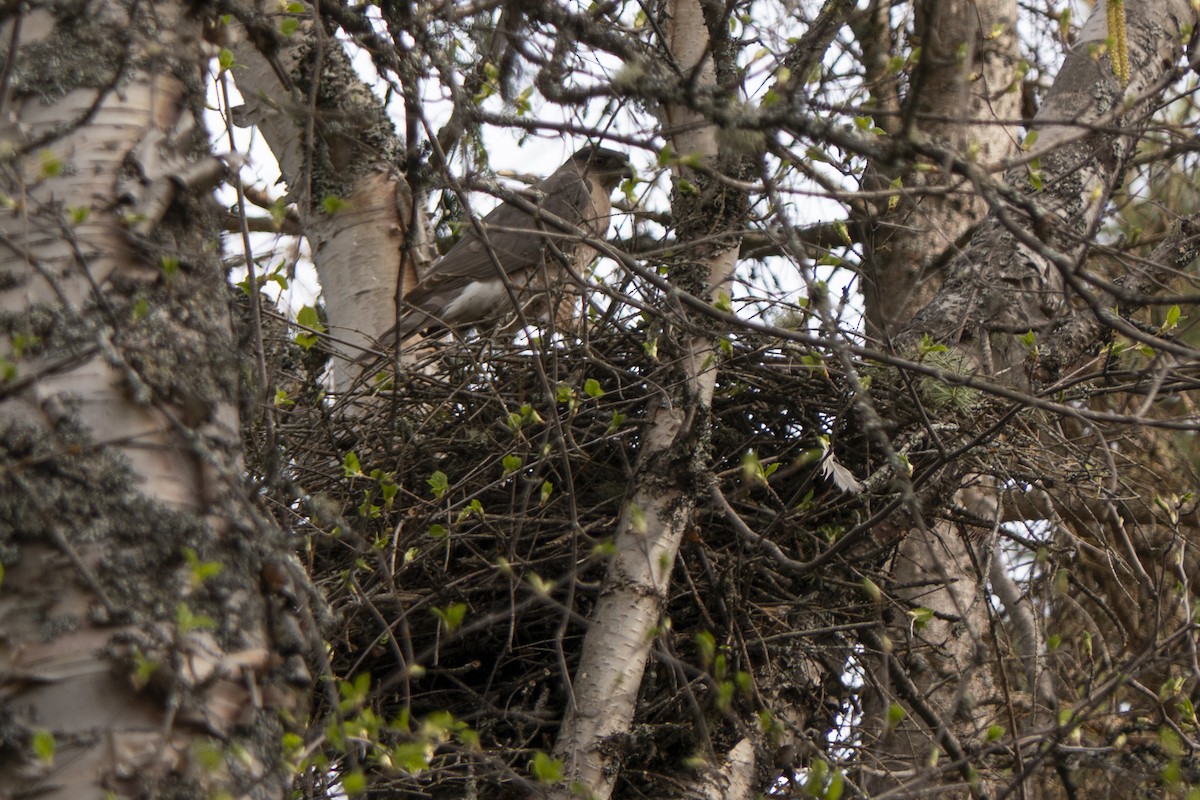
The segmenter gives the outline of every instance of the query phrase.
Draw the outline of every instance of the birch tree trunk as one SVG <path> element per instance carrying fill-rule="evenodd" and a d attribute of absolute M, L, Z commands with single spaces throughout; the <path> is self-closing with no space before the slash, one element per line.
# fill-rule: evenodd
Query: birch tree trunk
<path fill-rule="evenodd" d="M 3 23 L 4 71 L 0 233 L 0 450 L 0 650 L 0 797 L 84 798 L 163 796 L 282 798 L 292 777 L 282 760 L 280 711 L 303 715 L 309 678 L 303 655 L 309 647 L 292 615 L 295 585 L 278 530 L 257 517 L 243 490 L 237 407 L 238 366 L 231 333 L 216 210 L 208 194 L 226 170 L 210 153 L 203 125 L 204 67 L 213 52 L 189 3 L 128 4 L 91 3 L 85 16 L 56 3 L 26 3 Z"/>
<path fill-rule="evenodd" d="M 318 275 L 334 358 L 335 387 L 343 391 L 361 371 L 350 363 L 396 322 L 399 297 L 418 280 L 420 270 L 436 255 L 428 238 L 421 200 L 414 202 L 411 189 L 400 169 L 406 160 L 404 148 L 380 100 L 353 70 L 340 41 L 306 18 L 289 37 L 275 35 L 266 49 L 259 14 L 234 28 L 231 48 L 241 68 L 232 72 L 245 102 L 234 117 L 239 124 L 256 126 L 275 156 L 288 187 L 287 201 L 296 205 Z"/>
<path fill-rule="evenodd" d="M 659 347 L 678 359 L 677 379 L 669 382 L 670 390 L 651 399 L 645 443 L 616 533 L 616 548 L 601 595 L 591 616 L 554 755 L 565 761 L 568 787 L 556 795 L 565 799 L 573 795 L 570 786 L 581 787 L 593 798 L 608 799 L 619 775 L 622 757 L 609 744 L 628 731 L 634 717 L 644 670 L 666 603 L 669 580 L 684 533 L 694 525 L 698 501 L 707 496 L 705 442 L 716 376 L 716 349 L 712 340 L 681 326 L 665 334 Z M 735 166 L 729 158 L 720 159 L 715 127 L 702 116 L 681 106 L 666 106 L 663 123 L 676 152 L 699 157 L 706 169 L 678 168 L 673 203 L 678 237 L 683 241 L 708 240 L 708 245 L 693 247 L 669 266 L 671 283 L 700 297 L 714 297 L 718 290 L 726 291 L 737 260 L 745 199 L 706 172 Z M 702 91 L 716 89 L 718 68 L 711 49 L 710 24 L 725 25 L 719 12 L 710 20 L 699 0 L 673 0 L 666 9 L 666 44 L 684 76 Z M 740 743 L 723 760 L 725 775 L 715 769 L 698 791 L 706 797 L 745 797 L 750 789 L 756 761 L 748 743 Z M 700 188 L 696 193 L 680 190 L 678 182 L 685 178 Z"/>

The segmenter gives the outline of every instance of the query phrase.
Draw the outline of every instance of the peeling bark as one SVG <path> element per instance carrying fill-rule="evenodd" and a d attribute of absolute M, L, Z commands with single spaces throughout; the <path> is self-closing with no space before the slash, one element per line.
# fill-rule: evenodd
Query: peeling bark
<path fill-rule="evenodd" d="M 244 496 L 236 405 L 237 371 L 218 244 L 219 215 L 207 195 L 224 168 L 212 158 L 200 119 L 204 98 L 202 70 L 210 52 L 188 3 L 155 3 L 152 9 L 112 2 L 91 4 L 85 17 L 59 4 L 28 4 L 0 30 L 0 40 L 18 47 L 0 140 L 13 158 L 0 171 L 0 191 L 11 201 L 0 216 L 0 355 L 11 368 L 0 384 L 0 560 L 5 568 L 0 609 L 0 797 L 82 798 L 236 794 L 258 798 L 282 797 L 291 778 L 280 759 L 280 709 L 302 712 L 308 680 L 303 654 L 311 643 L 297 639 L 282 648 L 277 636 L 292 604 L 263 594 L 259 571 L 280 564 L 282 585 L 291 583 L 279 531 L 258 519 Z"/>

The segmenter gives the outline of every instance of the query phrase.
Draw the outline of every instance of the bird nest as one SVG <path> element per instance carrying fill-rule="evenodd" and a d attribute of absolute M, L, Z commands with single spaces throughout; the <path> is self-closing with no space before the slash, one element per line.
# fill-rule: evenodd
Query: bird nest
<path fill-rule="evenodd" d="M 259 420 L 248 431 L 251 468 L 269 487 L 277 520 L 296 535 L 301 556 L 328 605 L 329 672 L 343 692 L 328 700 L 327 719 L 390 721 L 363 734 L 375 742 L 356 755 L 343 745 L 327 751 L 346 764 L 362 758 L 398 791 L 437 796 L 462 795 L 468 782 L 520 791 L 539 755 L 551 752 L 568 697 L 589 615 L 602 588 L 618 523 L 634 488 L 654 397 L 670 396 L 680 376 L 674 354 L 663 346 L 654 355 L 630 332 L 595 333 L 586 341 L 539 347 L 480 338 L 426 343 L 417 364 L 383 367 L 356 390 L 334 400 L 320 390 L 320 359 L 299 352 L 280 329 L 267 349 L 288 400 L 276 405 L 273 435 Z M 682 475 L 664 476 L 697 499 L 698 511 L 675 564 L 663 626 L 656 640 L 632 733 L 618 747 L 628 796 L 662 794 L 656 786 L 688 759 L 722 752 L 754 725 L 753 738 L 767 757 L 781 741 L 834 729 L 856 701 L 841 683 L 854 642 L 847 633 L 879 613 L 860 587 L 894 547 L 899 492 L 891 482 L 871 482 L 851 492 L 829 464 L 864 479 L 885 471 L 886 458 L 865 430 L 844 378 L 808 350 L 765 337 L 744 336 L 719 351 L 717 387 Z M 880 401 L 903 409 L 902 396 Z"/>

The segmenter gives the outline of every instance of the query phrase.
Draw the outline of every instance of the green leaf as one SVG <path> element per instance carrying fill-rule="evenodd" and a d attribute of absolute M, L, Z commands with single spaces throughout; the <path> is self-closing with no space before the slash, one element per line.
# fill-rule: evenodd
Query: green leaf
<path fill-rule="evenodd" d="M 211 629 L 215 627 L 215 621 L 210 616 L 203 614 L 196 614 L 184 603 L 178 603 L 176 611 L 176 621 L 180 631 L 185 633 L 193 630 L 204 629 Z"/>
<path fill-rule="evenodd" d="M 39 178 L 44 179 L 58 177 L 63 173 L 65 166 L 63 161 L 51 150 L 44 149 L 39 152 L 39 165 L 40 163 Z"/>
<path fill-rule="evenodd" d="M 160 268 L 168 281 L 174 279 L 179 271 L 180 261 L 177 256 L 165 255 L 160 258 Z"/>
<path fill-rule="evenodd" d="M 536 573 L 531 572 L 527 575 L 526 579 L 537 594 L 543 597 L 548 597 L 555 586 L 555 581 L 549 579 L 545 579 Z"/>
<path fill-rule="evenodd" d="M 717 294 L 717 298 L 713 305 L 715 309 L 727 313 L 732 313 L 733 309 L 730 294 L 724 290 L 719 290 Z"/>
<path fill-rule="evenodd" d="M 843 771 L 839 769 L 834 772 L 824 793 L 824 800 L 840 800 L 844 793 L 845 783 L 845 775 Z"/>
<path fill-rule="evenodd" d="M 90 214 L 90 208 L 85 206 L 81 207 L 72 206 L 68 206 L 67 210 L 71 221 L 72 226 L 76 226 L 87 220 Z"/>
<path fill-rule="evenodd" d="M 354 451 L 348 451 L 344 457 L 343 464 L 344 477 L 361 477 L 363 474 L 359 459 Z"/>
<path fill-rule="evenodd" d="M 523 459 L 513 454 L 509 454 L 504 457 L 502 461 L 504 472 L 504 476 L 508 476 L 517 471 L 523 466 Z"/>
<path fill-rule="evenodd" d="M 541 750 L 535 752 L 534 756 L 531 762 L 531 769 L 538 782 L 545 784 L 553 784 L 561 782 L 564 777 L 562 760 L 552 758 Z"/>
<path fill-rule="evenodd" d="M 392 749 L 391 755 L 393 764 L 397 767 L 413 775 L 417 775 L 430 767 L 430 759 L 434 753 L 436 747 L 432 741 L 416 741 L 399 744 Z"/>
<path fill-rule="evenodd" d="M 1005 729 L 1002 725 L 994 724 L 989 726 L 986 732 L 986 740 L 989 742 L 993 742 L 999 740 L 1005 733 Z"/>
<path fill-rule="evenodd" d="M 328 195 L 322 201 L 322 207 L 325 213 L 332 216 L 349 208 L 349 203 L 345 200 L 334 195 Z"/>
<path fill-rule="evenodd" d="M 932 609 L 922 607 L 918 607 L 908 612 L 914 623 L 914 627 L 918 630 L 923 629 L 934 617 L 934 613 Z"/>
<path fill-rule="evenodd" d="M 461 522 L 466 519 L 472 516 L 477 516 L 480 520 L 484 519 L 484 510 L 481 501 L 477 498 L 473 498 L 465 508 L 460 511 L 457 518 L 457 522 Z"/>
<path fill-rule="evenodd" d="M 822 796 L 828 775 L 828 763 L 819 758 L 812 761 L 809 767 L 809 776 L 805 783 L 805 788 L 808 795 L 812 797 L 818 797 Z"/>
<path fill-rule="evenodd" d="M 1172 330 L 1177 326 L 1181 319 L 1181 311 L 1179 305 L 1173 305 L 1168 309 L 1164 323 L 1162 327 L 1162 332 L 1168 332 Z"/>
<path fill-rule="evenodd" d="M 436 540 L 442 540 L 448 537 L 449 532 L 445 526 L 436 523 L 431 525 L 428 532 L 430 536 Z"/>
<path fill-rule="evenodd" d="M 437 469 L 430 477 L 427 481 L 435 498 L 439 500 L 443 499 L 447 492 L 449 487 L 447 474 Z"/>
<path fill-rule="evenodd" d="M 223 564 L 215 561 L 202 562 L 194 549 L 184 546 L 183 551 L 185 558 L 189 565 L 191 581 L 194 588 L 204 584 L 206 580 L 219 574 L 223 569 Z"/>
<path fill-rule="evenodd" d="M 442 623 L 448 632 L 452 632 L 461 626 L 464 619 L 467 608 L 465 603 L 454 603 L 444 607 L 433 607 L 432 611 Z"/>
<path fill-rule="evenodd" d="M 222 48 L 218 56 L 218 62 L 221 74 L 229 70 L 235 65 L 235 58 L 233 53 L 227 48 Z"/>
<path fill-rule="evenodd" d="M 545 505 L 549 500 L 553 491 L 553 484 L 548 480 L 543 482 L 540 491 L 540 504 Z"/>
<path fill-rule="evenodd" d="M 316 307 L 307 304 L 298 311 L 296 320 L 298 324 L 304 328 L 296 335 L 295 342 L 305 350 L 309 350 L 319 339 L 318 334 L 326 332 L 326 327 L 321 323 Z"/>
<path fill-rule="evenodd" d="M 53 764 L 56 748 L 56 741 L 54 736 L 50 731 L 43 729 L 38 729 L 33 734 L 31 743 L 33 751 L 40 761 L 47 765 Z"/>
<path fill-rule="evenodd" d="M 365 775 L 361 769 L 355 769 L 347 773 L 342 774 L 340 778 L 343 791 L 350 796 L 358 795 L 364 793 L 367 787 Z"/>
<path fill-rule="evenodd" d="M 924 356 L 930 354 L 949 353 L 948 347 L 944 344 L 936 343 L 928 333 L 924 333 L 921 341 L 918 345 L 918 356 Z"/>
<path fill-rule="evenodd" d="M 584 384 L 584 391 L 590 398 L 600 398 L 604 393 L 598 380 L 594 378 L 588 378 Z"/>
<path fill-rule="evenodd" d="M 280 24 L 280 32 L 283 37 L 290 37 L 295 33 L 299 26 L 299 20 L 293 17 L 287 17 L 282 20 Z"/>
<path fill-rule="evenodd" d="M 833 222 L 834 230 L 842 241 L 847 245 L 851 245 L 852 241 L 846 223 L 842 220 L 836 220 Z"/>
<path fill-rule="evenodd" d="M 887 726 L 888 730 L 894 730 L 900 723 L 905 718 L 906 714 L 902 706 L 897 703 L 891 703 L 887 711 Z"/>

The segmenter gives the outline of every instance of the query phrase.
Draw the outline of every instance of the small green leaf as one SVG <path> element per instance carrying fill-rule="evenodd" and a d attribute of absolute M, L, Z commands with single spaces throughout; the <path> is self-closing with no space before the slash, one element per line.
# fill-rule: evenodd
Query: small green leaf
<path fill-rule="evenodd" d="M 986 740 L 989 742 L 993 742 L 999 740 L 1005 733 L 1005 729 L 1002 725 L 994 724 L 989 726 L 986 732 Z"/>
<path fill-rule="evenodd" d="M 477 516 L 480 520 L 484 519 L 484 510 L 481 501 L 477 498 L 473 498 L 467 506 L 458 513 L 457 522 L 461 522 L 466 519 L 472 516 Z"/>
<path fill-rule="evenodd" d="M 945 344 L 936 343 L 928 333 L 922 335 L 922 339 L 918 345 L 918 355 L 922 357 L 929 354 L 937 354 L 950 352 L 948 348 Z"/>
<path fill-rule="evenodd" d="M 67 210 L 71 221 L 72 226 L 76 226 L 87 220 L 90 214 L 90 208 L 85 206 L 80 207 L 72 206 L 68 206 Z"/>
<path fill-rule="evenodd" d="M 534 756 L 531 762 L 531 769 L 538 782 L 545 784 L 553 784 L 561 782 L 564 777 L 562 760 L 552 758 L 540 750 L 535 752 Z"/>
<path fill-rule="evenodd" d="M 887 726 L 889 730 L 894 730 L 906 716 L 906 713 L 900 704 L 894 702 L 888 706 L 887 715 Z"/>
<path fill-rule="evenodd" d="M 215 621 L 210 616 L 203 614 L 196 614 L 184 603 L 178 603 L 176 611 L 176 621 L 180 631 L 185 633 L 193 630 L 204 629 L 211 629 L 215 627 Z"/>
<path fill-rule="evenodd" d="M 287 17 L 282 20 L 280 24 L 280 32 L 283 37 L 290 37 L 295 33 L 299 26 L 299 20 L 293 17 Z"/>
<path fill-rule="evenodd" d="M 430 536 L 436 540 L 442 540 L 448 537 L 449 532 L 445 526 L 436 523 L 431 525 L 428 532 Z"/>
<path fill-rule="evenodd" d="M 197 588 L 210 578 L 219 574 L 223 569 L 223 563 L 213 561 L 205 562 L 201 560 L 195 550 L 190 547 L 183 547 L 183 553 L 190 569 L 190 577 L 193 588 Z"/>
<path fill-rule="evenodd" d="M 39 175 L 42 179 L 58 177 L 63 173 L 65 164 L 52 150 L 44 149 L 39 152 L 39 160 L 40 168 Z"/>
<path fill-rule="evenodd" d="M 452 632 L 461 626 L 467 610 L 466 603 L 455 603 L 444 607 L 436 607 L 432 608 L 433 612 L 443 624 L 448 632 Z"/>
<path fill-rule="evenodd" d="M 555 581 L 549 579 L 545 579 L 535 573 L 531 572 L 526 577 L 528 582 L 538 595 L 544 597 L 548 597 L 555 585 Z"/>
<path fill-rule="evenodd" d="M 1168 309 L 1162 329 L 1164 333 L 1171 331 L 1176 328 L 1181 319 L 1181 311 L 1179 305 L 1173 305 Z"/>
<path fill-rule="evenodd" d="M 427 481 L 435 498 L 439 500 L 443 499 L 447 492 L 449 487 L 447 474 L 437 469 Z"/>
<path fill-rule="evenodd" d="M 553 491 L 553 484 L 548 480 L 543 482 L 540 491 L 540 504 L 545 505 L 549 500 Z"/>
<path fill-rule="evenodd" d="M 732 313 L 733 309 L 730 294 L 724 290 L 719 290 L 717 294 L 717 298 L 713 305 L 715 309 L 727 313 Z"/>
<path fill-rule="evenodd" d="M 588 378 L 584 384 L 584 391 L 590 398 L 600 398 L 604 393 L 598 380 L 594 378 Z"/>
<path fill-rule="evenodd" d="M 334 195 L 328 195 L 322 201 L 322 207 L 325 213 L 332 216 L 349 208 L 349 203 L 345 200 Z"/>
<path fill-rule="evenodd" d="M 930 608 L 918 607 L 908 612 L 914 623 L 914 627 L 918 630 L 923 629 L 934 617 L 934 612 Z"/>
<path fill-rule="evenodd" d="M 435 744 L 430 741 L 415 741 L 398 744 L 392 749 L 391 754 L 392 761 L 395 766 L 413 775 L 417 775 L 429 768 L 431 758 L 435 751 Z"/>
<path fill-rule="evenodd" d="M 177 256 L 165 255 L 160 258 L 159 266 L 161 270 L 168 281 L 173 280 L 179 271 L 180 261 Z"/>
<path fill-rule="evenodd" d="M 365 775 L 361 769 L 355 769 L 340 776 L 342 790 L 349 796 L 359 795 L 365 792 L 367 787 Z"/>
<path fill-rule="evenodd" d="M 235 65 L 235 58 L 233 53 L 227 48 L 223 48 L 218 55 L 218 62 L 221 74 L 229 70 Z"/>
<path fill-rule="evenodd" d="M 326 332 L 326 328 L 320 321 L 319 314 L 314 306 L 306 305 L 298 311 L 296 321 L 303 329 L 296 335 L 295 342 L 305 350 L 310 349 L 319 339 L 318 334 Z"/>
<path fill-rule="evenodd" d="M 504 457 L 502 461 L 505 477 L 521 469 L 523 461 L 520 457 L 513 454 L 509 454 Z"/>
<path fill-rule="evenodd" d="M 851 245 L 852 241 L 846 223 L 842 220 L 835 220 L 833 224 L 835 231 L 843 242 L 847 245 Z"/>
<path fill-rule="evenodd" d="M 363 476 L 359 459 L 354 451 L 348 451 L 344 457 L 343 464 L 344 477 L 359 477 Z"/>
<path fill-rule="evenodd" d="M 50 731 L 43 729 L 38 729 L 33 734 L 31 743 L 33 751 L 40 761 L 47 765 L 53 764 L 56 748 L 56 741 L 54 736 Z"/>

